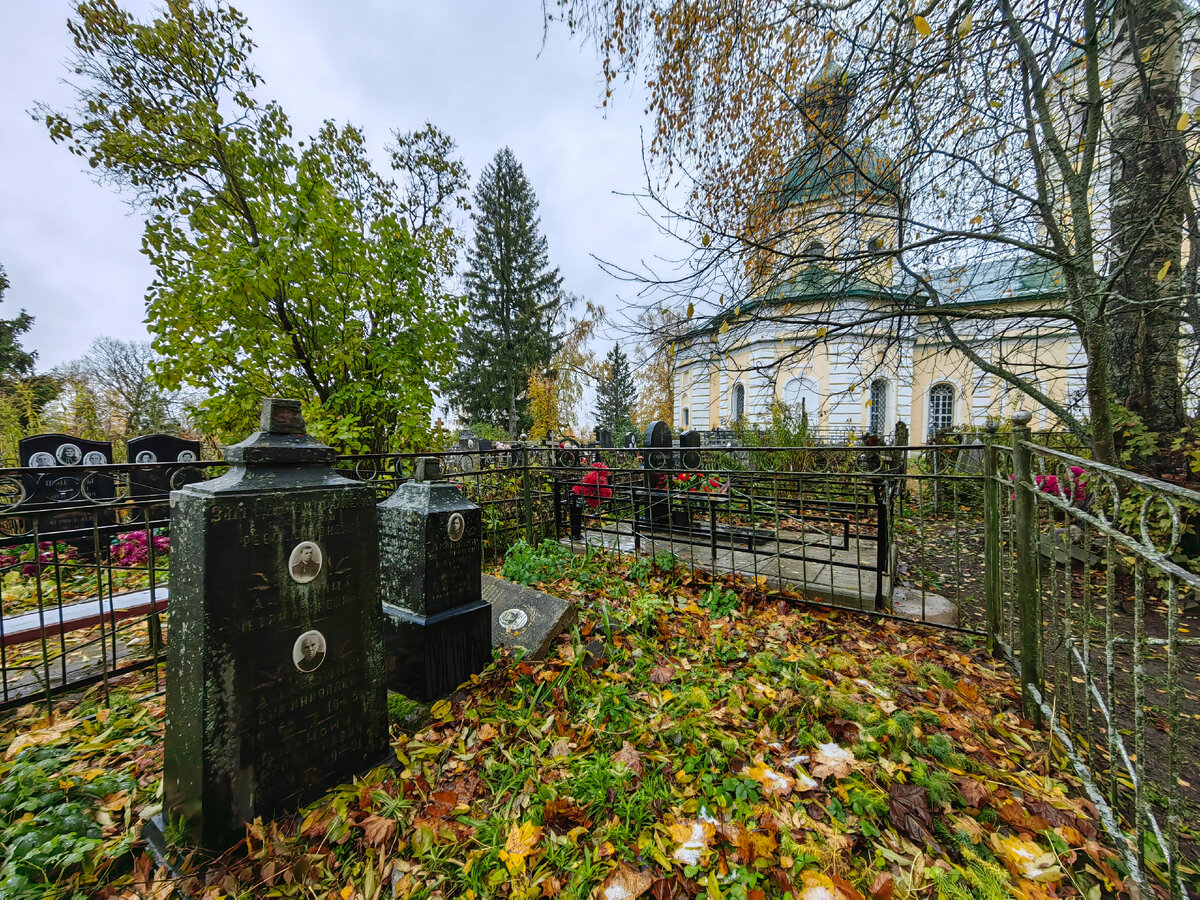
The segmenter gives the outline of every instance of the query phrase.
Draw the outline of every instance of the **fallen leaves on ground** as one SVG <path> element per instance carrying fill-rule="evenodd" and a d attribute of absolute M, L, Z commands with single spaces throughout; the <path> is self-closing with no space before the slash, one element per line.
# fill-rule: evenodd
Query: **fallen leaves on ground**
<path fill-rule="evenodd" d="M 337 788 L 294 816 L 248 826 L 246 841 L 214 866 L 172 881 L 134 846 L 123 875 L 105 869 L 79 890 L 113 897 L 150 895 L 166 884 L 188 896 L 303 892 L 314 896 L 664 898 L 693 896 L 833 900 L 976 896 L 1070 897 L 1120 894 L 1124 888 L 1120 863 L 1091 825 L 1096 816 L 1071 774 L 1059 767 L 1040 733 L 1022 720 L 1012 676 L 968 638 L 764 596 L 753 582 L 717 579 L 740 598 L 740 608 L 717 620 L 699 602 L 713 583 L 704 573 L 660 567 L 640 583 L 621 579 L 628 565 L 598 554 L 594 567 L 549 588 L 581 605 L 579 631 L 563 635 L 544 662 L 501 657 L 471 685 L 438 703 L 430 724 L 415 733 L 394 732 L 397 762 Z M 91 816 L 109 815 L 113 835 L 134 839 L 159 787 L 161 718 L 149 718 L 152 727 L 132 734 L 120 748 L 77 748 L 69 765 L 71 778 L 95 765 L 139 773 L 136 786 L 97 797 Z M 55 747 L 104 728 L 93 719 L 48 739 Z M 144 708 L 161 710 L 160 698 L 147 700 Z"/>

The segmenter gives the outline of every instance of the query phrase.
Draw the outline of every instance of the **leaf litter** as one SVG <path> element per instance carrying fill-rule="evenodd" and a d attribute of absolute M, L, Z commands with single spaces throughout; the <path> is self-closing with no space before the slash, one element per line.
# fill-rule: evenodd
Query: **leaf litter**
<path fill-rule="evenodd" d="M 738 607 L 718 620 L 700 602 L 713 583 L 707 574 L 660 565 L 649 589 L 625 578 L 629 561 L 598 557 L 593 569 L 542 587 L 580 604 L 580 624 L 539 662 L 501 656 L 482 674 L 436 706 L 431 723 L 412 734 L 393 729 L 396 762 L 338 787 L 294 816 L 248 825 L 246 840 L 213 864 L 175 877 L 154 866 L 140 838 L 141 822 L 158 810 L 161 777 L 162 698 L 153 694 L 123 706 L 117 728 L 66 704 L 53 724 L 28 707 L 3 723 L 2 747 L 17 749 L 0 767 L 1 779 L 32 752 L 69 748 L 57 775 L 76 779 L 93 770 L 130 774 L 124 794 L 97 798 L 88 813 L 106 838 L 92 856 L 45 870 L 45 878 L 61 887 L 101 897 L 186 896 L 450 897 L 720 897 L 855 900 L 915 897 L 1100 897 L 1125 893 L 1122 864 L 1095 828 L 1096 812 L 1038 732 L 1020 718 L 1018 689 L 1009 671 L 961 636 L 855 614 L 815 609 L 730 575 L 715 580 L 740 598 Z M 595 641 L 605 646 L 599 658 L 583 649 Z M 0 808 L 4 828 L 19 818 Z"/>

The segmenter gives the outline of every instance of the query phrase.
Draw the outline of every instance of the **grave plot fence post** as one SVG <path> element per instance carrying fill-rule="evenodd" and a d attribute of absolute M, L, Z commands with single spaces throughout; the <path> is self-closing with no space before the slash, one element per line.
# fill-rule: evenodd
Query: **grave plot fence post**
<path fill-rule="evenodd" d="M 1031 468 L 1031 453 L 1028 443 L 1031 439 L 1029 424 L 1033 415 L 1028 411 L 1020 410 L 1012 415 L 1013 430 L 1012 437 L 1014 476 L 1015 551 L 1017 576 L 1017 608 L 1020 631 L 1020 672 L 1023 707 L 1026 717 L 1040 726 L 1042 718 L 1040 708 L 1029 688 L 1035 688 L 1039 695 L 1045 690 L 1042 680 L 1041 618 L 1039 608 L 1039 591 L 1036 506 Z"/>
<path fill-rule="evenodd" d="M 531 546 L 535 545 L 533 530 L 533 522 L 530 477 L 530 457 L 528 445 L 523 442 L 520 446 L 522 477 L 522 499 L 527 543 Z"/>
<path fill-rule="evenodd" d="M 998 422 L 988 422 L 984 427 L 984 439 L 986 446 L 984 457 L 984 573 L 986 628 L 989 654 L 999 656 L 1002 625 L 1002 588 L 1001 555 L 1002 534 L 1001 530 L 1000 487 L 998 480 L 998 447 L 996 443 Z"/>

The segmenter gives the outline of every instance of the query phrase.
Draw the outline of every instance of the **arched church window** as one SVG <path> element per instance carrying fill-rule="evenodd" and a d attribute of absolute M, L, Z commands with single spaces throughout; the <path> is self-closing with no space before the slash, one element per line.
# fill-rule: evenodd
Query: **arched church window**
<path fill-rule="evenodd" d="M 816 381 L 807 377 L 792 378 L 784 384 L 782 400 L 798 416 L 804 414 L 810 425 L 817 426 L 820 406 L 820 393 Z"/>
<path fill-rule="evenodd" d="M 888 403 L 888 390 L 889 384 L 886 378 L 878 378 L 872 381 L 870 388 L 870 398 L 869 433 L 876 435 L 882 435 L 886 433 L 887 427 Z"/>
<path fill-rule="evenodd" d="M 733 387 L 733 419 L 740 420 L 745 417 L 745 407 L 746 393 L 744 384 L 738 383 Z"/>
<path fill-rule="evenodd" d="M 882 253 L 884 246 L 883 238 L 878 235 L 873 235 L 867 242 L 866 249 L 869 254 L 876 255 Z"/>
<path fill-rule="evenodd" d="M 826 245 L 821 240 L 812 240 L 806 245 L 802 254 L 805 258 L 814 259 L 818 259 L 824 256 L 826 252 Z"/>
<path fill-rule="evenodd" d="M 953 427 L 954 419 L 955 389 L 953 385 L 945 383 L 940 383 L 931 388 L 929 394 L 929 426 L 928 430 L 931 437 L 938 432 Z"/>

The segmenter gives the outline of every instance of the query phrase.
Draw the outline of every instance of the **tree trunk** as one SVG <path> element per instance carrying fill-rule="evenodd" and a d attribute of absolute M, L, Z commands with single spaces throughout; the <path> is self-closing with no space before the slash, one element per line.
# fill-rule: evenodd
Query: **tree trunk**
<path fill-rule="evenodd" d="M 1107 315 L 1109 378 L 1116 399 L 1165 438 L 1178 430 L 1185 420 L 1179 365 L 1181 305 L 1181 247 L 1186 185 L 1184 135 L 1175 127 L 1180 114 L 1181 31 L 1183 15 L 1180 0 L 1119 0 L 1114 64 L 1115 94 L 1113 133 L 1112 220 L 1116 270 Z"/>

